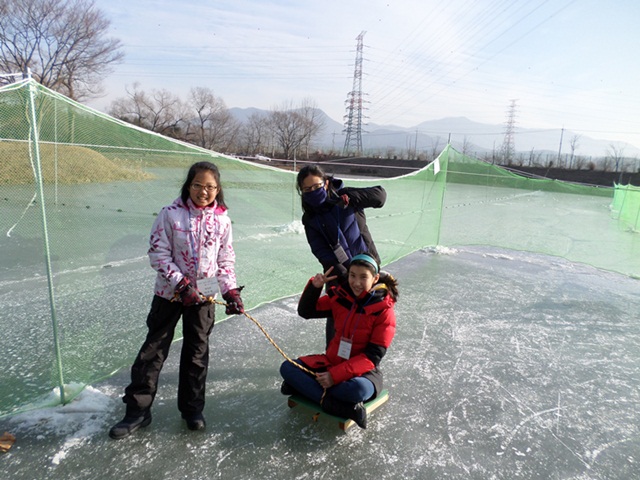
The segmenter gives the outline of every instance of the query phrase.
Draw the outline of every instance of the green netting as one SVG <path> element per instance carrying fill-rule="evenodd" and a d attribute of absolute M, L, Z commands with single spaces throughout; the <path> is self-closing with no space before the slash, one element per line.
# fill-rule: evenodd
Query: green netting
<path fill-rule="evenodd" d="M 629 185 L 621 185 L 615 184 L 614 196 L 611 208 L 614 218 L 618 218 L 621 227 L 637 233 L 640 229 L 640 187 Z"/>
<path fill-rule="evenodd" d="M 246 285 L 244 296 L 247 308 L 299 292 L 307 279 L 320 268 L 309 250 L 300 221 L 300 201 L 295 189 L 295 173 L 238 160 L 138 129 L 74 102 L 29 80 L 0 89 L 0 200 L 2 204 L 0 248 L 0 352 L 0 416 L 31 408 L 61 385 L 65 400 L 81 385 L 90 384 L 131 363 L 145 335 L 144 323 L 151 300 L 154 275 L 146 255 L 149 230 L 157 212 L 176 198 L 189 165 L 207 159 L 218 164 L 233 225 L 239 283 Z M 546 253 L 632 276 L 640 276 L 640 240 L 637 231 L 639 196 L 637 189 L 607 188 L 586 187 L 554 181 L 529 179 L 465 156 L 448 146 L 430 167 L 398 178 L 379 180 L 344 180 L 351 186 L 383 184 L 389 197 L 383 209 L 367 211 L 368 222 L 385 266 L 420 248 L 477 244 Z"/>

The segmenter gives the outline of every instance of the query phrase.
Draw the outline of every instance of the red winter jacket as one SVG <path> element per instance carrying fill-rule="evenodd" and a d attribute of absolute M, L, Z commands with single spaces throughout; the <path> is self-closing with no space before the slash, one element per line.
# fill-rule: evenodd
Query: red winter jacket
<path fill-rule="evenodd" d="M 378 394 L 382 388 L 382 374 L 377 368 L 391 343 L 395 333 L 396 322 L 394 308 L 395 301 L 390 296 L 384 283 L 376 285 L 361 298 L 356 299 L 348 286 L 342 285 L 331 287 L 326 295 L 320 297 L 322 288 L 315 288 L 310 280 L 299 300 L 298 313 L 304 318 L 326 318 L 331 312 L 334 318 L 336 334 L 329 344 L 326 354 L 321 354 L 304 356 L 299 359 L 311 369 L 317 371 L 328 371 L 336 384 L 360 376 L 365 376 L 373 382 Z M 352 342 L 350 358 L 347 360 L 338 356 L 341 337 L 351 338 Z"/>

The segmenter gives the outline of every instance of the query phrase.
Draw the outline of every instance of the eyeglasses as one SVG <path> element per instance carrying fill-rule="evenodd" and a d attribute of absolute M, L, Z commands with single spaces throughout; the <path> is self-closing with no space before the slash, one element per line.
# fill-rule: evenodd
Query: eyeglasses
<path fill-rule="evenodd" d="M 209 193 L 211 193 L 216 191 L 220 188 L 216 185 L 202 185 L 198 183 L 192 183 L 190 186 L 191 189 L 198 191 L 205 190 Z"/>
<path fill-rule="evenodd" d="M 315 191 L 323 187 L 324 187 L 324 182 L 320 182 L 307 187 L 301 188 L 301 192 L 303 193 L 307 193 Z"/>

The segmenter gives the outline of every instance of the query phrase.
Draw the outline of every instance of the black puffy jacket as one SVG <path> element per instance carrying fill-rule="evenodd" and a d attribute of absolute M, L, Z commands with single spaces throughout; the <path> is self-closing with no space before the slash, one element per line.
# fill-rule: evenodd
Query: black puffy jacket
<path fill-rule="evenodd" d="M 307 239 L 313 253 L 322 265 L 324 271 L 333 266 L 333 273 L 345 278 L 349 261 L 354 256 L 360 253 L 367 253 L 372 256 L 380 263 L 380 258 L 366 223 L 365 208 L 381 208 L 386 200 L 386 191 L 380 186 L 358 188 L 354 187 L 345 187 L 342 181 L 338 179 L 333 179 L 327 200 L 319 207 L 304 206 L 304 212 L 302 219 Z M 339 243 L 349 259 L 341 264 L 334 254 L 335 246 Z M 344 194 L 348 199 L 345 203 Z"/>

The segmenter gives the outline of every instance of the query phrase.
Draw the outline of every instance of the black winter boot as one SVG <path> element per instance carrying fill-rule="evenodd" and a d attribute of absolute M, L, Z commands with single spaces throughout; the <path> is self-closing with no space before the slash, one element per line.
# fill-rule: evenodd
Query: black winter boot
<path fill-rule="evenodd" d="M 280 388 L 280 392 L 284 395 L 288 396 L 293 395 L 297 393 L 295 389 L 289 384 L 287 382 L 283 381 Z"/>
<path fill-rule="evenodd" d="M 338 400 L 326 394 L 322 402 L 322 407 L 325 412 L 335 416 L 353 420 L 361 428 L 366 429 L 367 421 L 367 412 L 362 402 L 355 403 L 350 403 Z"/>
<path fill-rule="evenodd" d="M 206 422 L 202 413 L 186 414 L 182 413 L 182 417 L 186 422 L 188 428 L 193 431 L 204 430 L 206 427 Z"/>
<path fill-rule="evenodd" d="M 121 439 L 130 435 L 140 428 L 148 426 L 153 419 L 149 410 L 138 415 L 133 415 L 127 414 L 124 419 L 112 427 L 109 432 L 109 436 L 114 439 Z"/>

